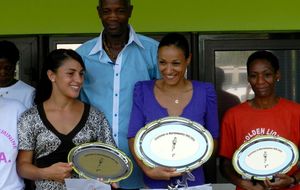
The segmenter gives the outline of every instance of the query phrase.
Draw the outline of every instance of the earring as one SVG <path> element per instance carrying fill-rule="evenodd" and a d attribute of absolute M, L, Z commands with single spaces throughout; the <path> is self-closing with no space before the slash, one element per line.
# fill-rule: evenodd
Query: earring
<path fill-rule="evenodd" d="M 55 79 L 51 79 L 51 82 L 55 82 Z"/>
<path fill-rule="evenodd" d="M 278 82 L 281 80 L 277 79 L 277 83 Z"/>

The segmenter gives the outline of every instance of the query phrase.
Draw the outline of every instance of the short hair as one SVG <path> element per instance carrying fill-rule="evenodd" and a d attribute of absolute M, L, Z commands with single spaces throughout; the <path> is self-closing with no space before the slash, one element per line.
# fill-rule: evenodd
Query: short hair
<path fill-rule="evenodd" d="M 13 42 L 5 40 L 1 41 L 0 42 L 0 59 L 5 59 L 10 63 L 14 65 L 18 62 L 20 58 L 19 51 L 15 44 Z"/>
<path fill-rule="evenodd" d="M 274 70 L 274 72 L 277 72 L 279 69 L 279 61 L 277 57 L 272 53 L 268 51 L 264 50 L 260 50 L 262 51 L 257 51 L 253 53 L 248 57 L 247 64 L 247 72 L 249 76 L 249 70 L 252 63 L 256 60 L 265 60 L 269 62 Z"/>
<path fill-rule="evenodd" d="M 37 87 L 35 99 L 35 103 L 38 104 L 42 103 L 48 99 L 50 98 L 52 91 L 52 84 L 48 77 L 47 73 L 48 69 L 55 73 L 56 71 L 57 73 L 58 68 L 62 66 L 64 61 L 68 59 L 73 59 L 79 62 L 83 69 L 85 70 L 85 66 L 83 60 L 79 54 L 75 51 L 70 49 L 56 49 L 49 53 L 49 54 L 46 58 L 46 60 L 43 65 L 41 73 L 41 78 L 39 82 Z"/>
<path fill-rule="evenodd" d="M 127 6 L 131 6 L 131 0 L 123 0 Z M 100 7 L 103 2 L 103 0 L 99 0 L 98 4 Z"/>
<path fill-rule="evenodd" d="M 190 54 L 189 44 L 187 40 L 182 34 L 177 33 L 173 32 L 175 33 L 169 33 L 164 36 L 161 40 L 159 44 L 158 49 L 159 49 L 164 46 L 169 46 L 173 45 L 180 49 L 184 52 L 185 58 L 188 58 Z"/>

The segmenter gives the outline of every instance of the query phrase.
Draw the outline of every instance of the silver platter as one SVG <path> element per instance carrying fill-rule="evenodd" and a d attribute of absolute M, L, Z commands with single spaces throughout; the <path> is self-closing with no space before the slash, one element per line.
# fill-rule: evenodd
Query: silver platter
<path fill-rule="evenodd" d="M 213 139 L 210 133 L 201 125 L 188 119 L 180 117 L 166 117 L 147 124 L 146 126 L 139 130 L 135 138 L 134 149 L 137 157 L 150 167 L 162 166 L 165 167 L 176 168 L 178 172 L 182 172 L 192 170 L 200 166 L 209 159 L 213 151 Z"/>
<path fill-rule="evenodd" d="M 280 173 L 286 173 L 297 163 L 299 155 L 298 153 L 298 149 L 295 144 L 288 140 L 284 138 L 280 137 L 276 137 L 268 135 L 261 135 L 263 136 L 258 136 L 243 144 L 240 147 L 234 154 L 232 161 L 232 163 L 236 171 L 243 176 L 250 179 L 263 180 L 267 178 L 272 179 L 275 174 Z"/>
<path fill-rule="evenodd" d="M 68 157 L 68 162 L 73 162 L 73 169 L 82 177 L 89 179 L 96 179 L 100 178 L 106 183 L 113 182 L 117 182 L 128 177 L 132 171 L 132 163 L 130 159 L 122 152 L 116 148 L 112 146 L 105 144 L 96 142 L 94 143 L 88 143 L 80 145 L 75 147 L 69 152 Z"/>

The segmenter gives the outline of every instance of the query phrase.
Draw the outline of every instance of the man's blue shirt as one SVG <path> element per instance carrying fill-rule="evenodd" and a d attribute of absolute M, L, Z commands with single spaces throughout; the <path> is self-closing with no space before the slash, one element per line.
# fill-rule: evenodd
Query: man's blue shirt
<path fill-rule="evenodd" d="M 86 42 L 76 50 L 82 57 L 86 67 L 85 80 L 80 96 L 81 100 L 90 104 L 96 107 L 100 110 L 104 112 L 107 119 L 112 127 L 113 136 L 119 148 L 130 157 L 132 161 L 134 161 L 129 149 L 127 135 L 128 127 L 132 105 L 133 88 L 137 81 L 148 80 L 159 78 L 159 71 L 157 67 L 157 50 L 158 42 L 150 38 L 135 33 L 132 27 L 130 26 L 130 32 L 128 42 L 118 56 L 116 62 L 112 62 L 102 47 L 102 32 L 99 37 L 98 37 Z M 135 164 L 133 172 L 129 178 L 120 182 L 120 187 L 129 189 L 142 187 L 142 174 L 137 165 Z"/>

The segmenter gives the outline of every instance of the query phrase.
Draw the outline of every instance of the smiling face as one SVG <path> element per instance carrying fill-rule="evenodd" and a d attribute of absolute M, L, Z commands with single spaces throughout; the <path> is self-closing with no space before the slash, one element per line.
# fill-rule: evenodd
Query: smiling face
<path fill-rule="evenodd" d="M 119 36 L 125 33 L 128 29 L 128 24 L 132 11 L 132 6 L 130 6 L 128 2 L 124 0 L 102 0 L 100 5 L 97 7 L 98 13 L 103 25 L 105 33 L 109 35 L 115 36 Z"/>
<path fill-rule="evenodd" d="M 48 77 L 52 83 L 52 85 L 53 89 L 52 94 L 60 94 L 66 97 L 71 98 L 77 98 L 79 95 L 80 90 L 82 86 L 84 78 L 84 70 L 80 63 L 72 58 L 69 58 L 62 61 L 62 65 L 58 68 L 56 72 L 54 72 L 50 70 L 48 70 L 47 75 L 48 73 Z"/>
<path fill-rule="evenodd" d="M 248 81 L 250 84 L 255 94 L 255 97 L 260 98 L 270 97 L 275 96 L 275 91 L 276 81 L 280 79 L 280 75 L 279 71 L 275 71 L 270 62 L 264 59 L 257 59 L 250 63 L 248 73 Z"/>
<path fill-rule="evenodd" d="M 170 45 L 168 46 L 163 46 L 159 48 L 158 53 L 158 57 L 159 69 L 163 80 L 166 84 L 171 85 L 177 85 L 184 81 L 185 80 L 184 76 L 188 65 L 190 63 L 191 57 L 190 55 L 186 58 L 183 50 L 179 48 L 174 45 Z"/>

